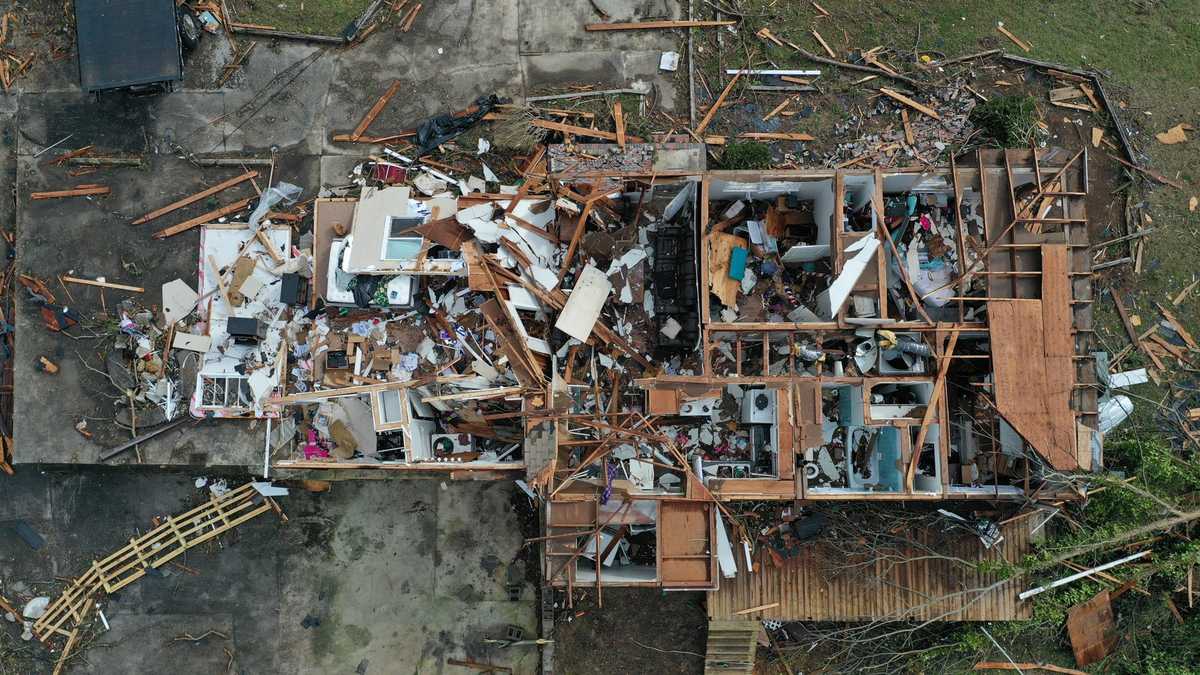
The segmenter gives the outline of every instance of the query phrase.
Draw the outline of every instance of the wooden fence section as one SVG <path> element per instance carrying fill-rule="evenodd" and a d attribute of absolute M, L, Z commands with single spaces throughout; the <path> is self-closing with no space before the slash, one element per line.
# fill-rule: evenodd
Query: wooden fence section
<path fill-rule="evenodd" d="M 34 634 L 43 641 L 59 636 L 71 639 L 75 626 L 81 624 L 99 593 L 113 593 L 144 576 L 147 569 L 161 567 L 188 549 L 211 539 L 257 516 L 277 508 L 271 499 L 260 495 L 249 482 L 219 497 L 213 497 L 206 503 L 178 516 L 170 516 L 159 526 L 142 536 L 131 539 L 128 545 L 100 561 L 94 561 L 88 571 L 71 583 L 33 626 Z"/>
<path fill-rule="evenodd" d="M 804 546 L 800 554 L 786 561 L 784 567 L 775 567 L 763 551 L 758 554 L 759 572 L 748 573 L 744 556 L 737 554 L 737 577 L 720 580 L 720 588 L 707 594 L 709 620 L 777 619 L 787 621 L 868 621 L 882 618 L 957 621 L 1019 620 L 1031 618 L 1031 604 L 1017 600 L 1018 584 L 1011 579 L 988 593 L 970 592 L 1000 580 L 999 576 L 977 572 L 958 562 L 929 557 L 929 551 L 895 551 L 909 562 L 878 558 L 860 567 L 848 564 L 818 541 Z M 973 562 L 983 560 L 1017 562 L 1030 550 L 1030 517 L 1001 527 L 1004 540 L 987 551 L 978 538 L 960 530 L 947 533 L 923 531 L 918 540 L 943 555 Z M 743 610 L 757 607 L 765 609 L 748 613 Z"/>

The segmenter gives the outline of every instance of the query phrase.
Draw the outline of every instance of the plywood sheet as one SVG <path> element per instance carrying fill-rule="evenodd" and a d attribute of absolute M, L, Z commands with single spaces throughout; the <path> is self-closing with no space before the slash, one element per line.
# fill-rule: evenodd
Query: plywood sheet
<path fill-rule="evenodd" d="M 1067 620 L 1067 628 L 1077 665 L 1082 668 L 1101 660 L 1111 651 L 1117 640 L 1114 618 L 1108 591 L 1102 591 L 1088 601 L 1070 609 Z"/>
<path fill-rule="evenodd" d="M 1048 356 L 1059 357 L 1072 357 L 1075 352 L 1072 330 L 1071 282 L 1069 274 L 1068 248 L 1065 244 L 1041 245 L 1042 257 L 1042 320 L 1045 352 Z"/>
<path fill-rule="evenodd" d="M 1039 300 L 993 300 L 988 302 L 988 314 L 994 370 L 994 391 L 997 407 L 1001 414 L 1033 447 L 1035 451 L 1058 470 L 1073 470 L 1079 467 L 1075 450 L 1075 418 L 1070 406 L 1070 395 L 1074 382 L 1074 366 L 1070 356 L 1047 356 L 1043 322 L 1043 303 Z"/>

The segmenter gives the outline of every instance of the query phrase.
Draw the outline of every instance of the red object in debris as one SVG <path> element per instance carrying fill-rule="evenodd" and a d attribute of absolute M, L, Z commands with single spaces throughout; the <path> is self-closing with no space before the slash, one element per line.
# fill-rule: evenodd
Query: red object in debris
<path fill-rule="evenodd" d="M 378 162 L 373 165 L 372 172 L 372 177 L 377 180 L 389 185 L 403 182 L 407 180 L 407 172 L 405 168 L 396 164 L 384 162 Z"/>

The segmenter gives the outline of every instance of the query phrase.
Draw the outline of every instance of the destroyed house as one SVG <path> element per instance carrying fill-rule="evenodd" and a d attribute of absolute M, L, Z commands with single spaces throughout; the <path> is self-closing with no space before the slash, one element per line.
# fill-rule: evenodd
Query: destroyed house
<path fill-rule="evenodd" d="M 1075 498 L 1054 476 L 1101 465 L 1094 369 L 1088 354 L 1091 292 L 1086 221 L 1086 155 L 1053 150 L 982 151 L 968 164 L 937 169 L 737 172 L 712 171 L 653 183 L 673 198 L 647 229 L 662 231 L 683 224 L 694 239 L 697 312 L 691 323 L 669 316 L 654 323 L 656 369 L 632 380 L 645 394 L 644 409 L 635 410 L 615 381 L 605 421 L 597 423 L 576 400 L 604 400 L 595 383 L 577 384 L 570 354 L 557 391 L 567 394 L 570 414 L 556 422 L 557 453 L 540 475 L 547 493 L 545 577 L 555 584 L 655 585 L 670 588 L 717 588 L 717 552 L 731 549 L 718 504 L 731 501 L 938 500 L 1023 500 L 1033 492 Z M 659 285 L 660 249 L 651 245 L 644 292 L 661 306 L 660 292 L 678 294 L 676 284 Z M 640 539 L 654 555 L 625 556 L 620 540 Z M 1014 618 L 1015 608 L 978 611 L 976 618 Z M 749 546 L 744 560 L 726 561 L 731 571 L 750 563 Z M 694 332 L 689 344 L 671 344 L 684 331 Z M 1023 550 L 1019 545 L 1002 553 L 1014 561 Z M 826 615 L 851 621 L 852 610 Z M 691 279 L 688 268 L 671 279 Z"/>
<path fill-rule="evenodd" d="M 734 502 L 906 501 L 972 500 L 976 503 L 1075 498 L 1061 474 L 1099 469 L 1102 458 L 1094 369 L 1090 359 L 1091 289 L 1086 220 L 1087 155 L 1056 150 L 981 150 L 940 168 L 708 171 L 700 145 L 631 143 L 550 147 L 527 162 L 522 186 L 451 196 L 446 181 L 425 174 L 411 187 L 392 184 L 393 172 L 364 167 L 361 189 L 315 200 L 311 247 L 294 242 L 287 226 L 206 225 L 201 238 L 200 292 L 167 304 L 183 312 L 198 299 L 206 332 L 176 332 L 175 348 L 198 352 L 192 415 L 267 418 L 264 470 L 289 475 L 344 471 L 431 472 L 467 479 L 513 479 L 543 506 L 544 577 L 550 585 L 637 585 L 719 591 L 721 578 L 753 566 L 749 536 L 725 510 Z M 1021 556 L 1028 532 L 1012 531 L 998 555 Z"/>

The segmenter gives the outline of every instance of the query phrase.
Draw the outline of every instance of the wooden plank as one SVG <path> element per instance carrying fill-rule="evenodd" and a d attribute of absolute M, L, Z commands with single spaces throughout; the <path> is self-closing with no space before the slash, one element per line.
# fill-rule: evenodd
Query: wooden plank
<path fill-rule="evenodd" d="M 1066 244 L 1043 244 L 1041 248 L 1042 260 L 1041 290 L 1042 298 L 1042 323 L 1044 334 L 1044 353 L 1049 357 L 1072 357 L 1075 352 L 1074 338 L 1072 334 L 1071 280 L 1069 269 L 1069 252 Z"/>
<path fill-rule="evenodd" d="M 1155 302 L 1156 305 L 1163 316 L 1174 330 L 1178 333 L 1190 350 L 1195 351 L 1200 350 L 1193 336 L 1184 327 L 1169 310 L 1160 303 Z"/>
<path fill-rule="evenodd" d="M 907 108 L 901 108 L 901 117 L 904 130 L 905 138 L 906 143 L 910 146 L 915 145 L 915 139 Z"/>
<path fill-rule="evenodd" d="M 623 111 L 620 101 L 616 101 L 613 107 L 613 115 L 615 128 L 616 138 L 619 147 L 624 151 L 626 144 L 625 125 Z"/>
<path fill-rule="evenodd" d="M 220 218 L 237 212 L 246 208 L 255 197 L 247 197 L 210 212 L 175 225 L 160 230 L 152 235 L 154 239 L 161 239 L 176 235 L 200 225 L 214 222 Z"/>
<path fill-rule="evenodd" d="M 988 302 L 989 328 L 991 339 L 995 397 L 997 409 L 1006 420 L 1043 457 L 1058 470 L 1073 470 L 1079 466 L 1075 450 L 1075 419 L 1070 407 L 1070 395 L 1074 384 L 1073 367 L 1071 357 L 1048 357 L 1045 352 L 1042 300 L 992 300 Z"/>
<path fill-rule="evenodd" d="M 944 396 L 946 381 L 951 361 L 959 335 L 956 331 L 951 334 L 950 340 L 940 358 L 938 366 L 938 373 L 932 396 L 926 407 L 917 438 L 912 447 L 910 460 L 906 471 L 905 486 L 906 491 L 912 492 L 915 473 L 929 428 L 938 409 L 939 403 Z M 947 443 L 946 437 L 947 431 L 944 424 L 941 433 L 940 445 L 944 447 Z"/>
<path fill-rule="evenodd" d="M 740 610 L 733 613 L 735 615 L 744 615 L 779 607 L 780 603 L 778 601 L 755 606 Z"/>
<path fill-rule="evenodd" d="M 611 31 L 686 28 L 715 27 L 735 25 L 736 21 L 728 20 L 659 20 L 659 21 L 604 23 L 595 23 L 585 24 L 585 31 Z"/>
<path fill-rule="evenodd" d="M 144 293 L 144 288 L 140 287 L 113 283 L 100 281 L 69 276 L 64 276 L 60 278 L 65 282 L 96 287 L 139 293 Z"/>
<path fill-rule="evenodd" d="M 399 80 L 393 80 L 392 84 L 367 112 L 351 134 L 352 140 L 359 140 L 370 125 L 371 125 L 394 95 L 398 92 L 401 84 Z"/>
<path fill-rule="evenodd" d="M 858 621 L 879 619 L 953 621 L 1007 620 L 1027 618 L 1031 615 L 1030 603 L 1017 603 L 1013 580 L 982 596 L 964 595 L 964 589 L 986 587 L 999 579 L 963 565 L 920 554 L 933 550 L 964 560 L 1001 560 L 1017 564 L 1030 549 L 1027 533 L 1030 520 L 1001 524 L 1002 542 L 991 550 L 983 550 L 976 539 L 966 532 L 949 535 L 924 529 L 905 534 L 914 542 L 907 551 L 896 550 L 897 559 L 908 559 L 899 565 L 877 563 L 854 574 L 838 573 L 839 560 L 830 558 L 818 547 L 804 547 L 780 568 L 761 550 L 756 558 L 760 568 L 752 574 L 747 571 L 742 555 L 737 556 L 738 576 L 722 580 L 719 588 L 707 594 L 708 613 L 711 621 L 742 620 L 749 618 L 735 614 L 744 608 L 779 603 L 768 615 L 786 621 Z"/>
<path fill-rule="evenodd" d="M 733 77 L 710 107 L 693 133 L 694 136 L 700 137 L 730 93 L 741 76 L 740 72 Z"/>
<path fill-rule="evenodd" d="M 746 132 L 738 135 L 739 138 L 758 140 L 808 141 L 815 141 L 815 137 L 805 133 L 793 132 Z"/>
<path fill-rule="evenodd" d="M 827 54 L 830 59 L 836 59 L 837 55 L 831 48 L 821 35 L 814 29 L 812 29 L 811 33 Z"/>
<path fill-rule="evenodd" d="M 221 192 L 242 182 L 253 179 L 260 174 L 256 171 L 248 171 L 243 174 L 225 181 L 151 212 L 133 221 L 132 225 L 139 225 L 189 205 L 205 198 Z"/>
<path fill-rule="evenodd" d="M 1001 24 L 997 24 L 997 30 L 1025 52 L 1031 51 L 1032 45 L 1018 37 Z"/>
<path fill-rule="evenodd" d="M 891 89 L 882 87 L 878 90 L 883 94 L 912 108 L 922 113 L 935 119 L 940 119 L 939 114 L 933 109 Z"/>
<path fill-rule="evenodd" d="M 566 134 L 589 137 L 599 138 L 612 141 L 618 141 L 616 133 L 545 120 L 539 119 L 535 119 L 530 122 L 531 126 L 559 132 Z"/>
<path fill-rule="evenodd" d="M 108 186 L 90 185 L 88 186 L 80 186 L 72 189 L 53 191 L 34 192 L 30 194 L 30 199 L 35 200 L 42 200 L 80 196 L 97 196 L 110 194 L 111 190 Z"/>
<path fill-rule="evenodd" d="M 1113 292 L 1111 296 L 1115 307 L 1121 320 L 1131 344 L 1136 347 L 1140 345 L 1140 339 L 1138 333 L 1134 327 L 1131 318 L 1118 293 Z"/>

